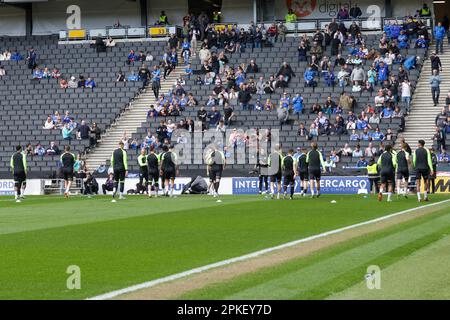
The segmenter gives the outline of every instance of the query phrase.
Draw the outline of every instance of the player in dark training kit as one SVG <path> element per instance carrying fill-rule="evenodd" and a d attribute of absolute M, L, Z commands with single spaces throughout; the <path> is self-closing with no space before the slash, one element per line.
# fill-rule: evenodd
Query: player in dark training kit
<path fill-rule="evenodd" d="M 150 152 L 148 156 L 147 155 L 148 175 L 150 187 L 149 198 L 153 195 L 156 197 L 158 196 L 159 187 L 160 167 L 160 156 L 156 154 L 154 150 L 153 144 L 150 148 Z"/>
<path fill-rule="evenodd" d="M 263 194 L 263 187 L 264 187 L 266 195 L 270 193 L 269 187 L 268 184 L 268 157 L 266 152 L 264 148 L 261 148 L 259 153 L 258 155 L 258 159 L 257 168 L 259 172 L 259 194 Z"/>
<path fill-rule="evenodd" d="M 65 185 L 65 190 L 64 195 L 67 199 L 68 198 L 70 194 L 70 188 L 73 182 L 74 172 L 74 167 L 76 160 L 76 159 L 75 155 L 70 152 L 70 146 L 65 146 L 64 151 L 65 152 L 61 155 L 60 160 L 62 166 L 61 170 Z"/>
<path fill-rule="evenodd" d="M 398 152 L 396 156 L 397 158 L 397 193 L 398 195 L 402 194 L 406 199 L 407 197 L 408 187 L 409 173 L 410 155 L 407 150 L 408 146 L 405 142 L 402 145 L 402 150 Z"/>
<path fill-rule="evenodd" d="M 311 143 L 312 150 L 307 153 L 306 160 L 307 165 L 308 163 L 308 169 L 310 181 L 311 197 L 314 197 L 315 192 L 314 191 L 314 183 L 316 183 L 317 193 L 317 197 L 319 197 L 321 193 L 320 192 L 320 188 L 321 172 L 326 172 L 325 164 L 323 158 L 322 153 L 318 150 L 318 146 L 316 142 Z"/>
<path fill-rule="evenodd" d="M 145 191 L 146 194 L 148 194 L 149 177 L 148 170 L 147 156 L 145 148 L 142 148 L 139 156 L 138 157 L 138 162 L 140 170 L 139 175 L 139 185 L 143 187 Z"/>
<path fill-rule="evenodd" d="M 225 169 L 226 163 L 225 156 L 223 152 L 219 150 L 215 145 L 208 156 L 207 163 L 207 172 L 209 176 L 211 185 L 212 184 L 214 188 L 213 196 L 216 197 L 218 196 L 218 192 L 223 171 Z"/>
<path fill-rule="evenodd" d="M 290 198 L 292 201 L 294 193 L 295 189 L 295 177 L 297 174 L 297 160 L 293 157 L 294 151 L 293 149 L 289 149 L 288 153 L 282 160 L 282 165 L 284 185 L 284 198 L 286 198 L 287 194 L 287 190 L 289 186 L 290 188 Z"/>
<path fill-rule="evenodd" d="M 178 174 L 177 156 L 167 145 L 163 145 L 163 154 L 161 158 L 160 172 L 161 176 L 164 181 L 164 195 L 172 197 L 173 195 L 174 187 L 174 183 L 175 179 Z"/>
<path fill-rule="evenodd" d="M 113 169 L 114 177 L 114 187 L 113 198 L 112 202 L 116 202 L 115 197 L 118 191 L 120 192 L 119 199 L 125 199 L 124 195 L 125 178 L 128 174 L 128 170 L 127 155 L 126 151 L 124 149 L 124 143 L 119 141 L 119 147 L 113 153 L 111 157 L 111 165 Z"/>
<path fill-rule="evenodd" d="M 24 197 L 23 195 L 26 187 L 27 170 L 28 170 L 27 166 L 26 155 L 22 152 L 22 148 L 20 145 L 16 147 L 16 152 L 11 156 L 10 165 L 11 170 L 13 175 L 15 190 L 15 199 L 19 204 Z"/>
<path fill-rule="evenodd" d="M 309 178 L 308 169 L 308 163 L 306 162 L 307 156 L 307 152 L 306 148 L 302 148 L 300 156 L 297 159 L 297 170 L 300 180 L 301 195 L 304 196 L 306 195 L 308 188 L 308 182 Z"/>
<path fill-rule="evenodd" d="M 378 196 L 378 200 L 382 202 L 382 195 L 385 190 L 387 190 L 387 201 L 390 202 L 392 201 L 391 196 L 392 198 L 393 187 L 397 165 L 396 155 L 393 151 L 391 145 L 387 145 L 385 150 L 379 158 L 377 163 L 380 168 L 380 174 L 381 178 L 380 180 L 381 184 L 380 189 Z"/>
<path fill-rule="evenodd" d="M 276 182 L 277 184 L 277 199 L 280 199 L 281 186 L 282 178 L 282 170 L 281 166 L 283 157 L 281 147 L 280 145 L 276 145 L 274 151 L 269 155 L 268 164 L 268 168 L 269 168 L 268 172 L 270 176 L 271 196 L 273 199 L 275 194 L 275 190 L 274 188 Z"/>
<path fill-rule="evenodd" d="M 417 196 L 419 203 L 421 200 L 421 196 L 420 192 L 421 188 L 421 180 L 423 177 L 424 183 L 424 201 L 428 201 L 429 185 L 429 176 L 434 174 L 431 152 L 425 146 L 425 140 L 418 140 L 418 147 L 413 154 L 413 165 L 415 169 L 416 173 L 416 186 Z"/>

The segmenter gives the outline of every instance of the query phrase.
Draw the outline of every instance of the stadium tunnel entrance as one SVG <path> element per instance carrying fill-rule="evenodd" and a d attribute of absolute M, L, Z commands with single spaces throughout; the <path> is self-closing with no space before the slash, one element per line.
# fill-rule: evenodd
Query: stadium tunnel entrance
<path fill-rule="evenodd" d="M 188 0 L 188 4 L 189 12 L 192 13 L 197 16 L 201 14 L 201 13 L 205 13 L 208 17 L 211 22 L 215 21 L 213 20 L 214 14 L 218 14 L 220 18 L 222 4 L 222 0 Z M 220 20 L 217 22 L 221 22 Z"/>
<path fill-rule="evenodd" d="M 447 28 L 448 26 L 448 21 L 450 13 L 450 0 L 441 0 L 439 1 L 433 1 L 433 9 L 436 21 L 443 21 L 445 26 L 445 19 L 447 22 Z"/>

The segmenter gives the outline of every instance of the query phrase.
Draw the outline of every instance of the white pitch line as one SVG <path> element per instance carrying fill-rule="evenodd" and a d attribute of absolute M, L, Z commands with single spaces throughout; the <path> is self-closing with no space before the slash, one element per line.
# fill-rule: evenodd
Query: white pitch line
<path fill-rule="evenodd" d="M 102 300 L 111 299 L 118 296 L 154 286 L 172 281 L 206 271 L 212 269 L 253 258 L 272 252 L 282 249 L 295 246 L 299 244 L 325 237 L 345 231 L 367 225 L 390 219 L 391 218 L 409 213 L 424 208 L 434 206 L 448 202 L 450 202 L 450 199 L 443 201 L 413 208 L 402 211 L 385 216 L 363 222 L 340 228 L 286 243 L 276 246 L 264 249 L 251 253 L 210 264 L 161 278 L 142 283 L 89 298 L 87 300 Z"/>

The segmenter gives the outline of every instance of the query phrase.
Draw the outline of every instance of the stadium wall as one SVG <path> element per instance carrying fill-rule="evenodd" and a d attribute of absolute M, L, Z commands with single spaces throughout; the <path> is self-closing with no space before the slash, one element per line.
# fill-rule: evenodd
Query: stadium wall
<path fill-rule="evenodd" d="M 322 194 L 357 194 L 368 187 L 368 181 L 366 177 L 341 177 L 327 176 L 322 178 L 321 183 Z M 257 177 L 236 177 L 234 178 L 222 178 L 219 193 L 225 195 L 244 195 L 257 194 L 258 190 L 259 182 Z M 44 191 L 42 187 L 47 180 L 35 179 L 28 179 L 27 184 L 26 195 L 43 195 Z M 437 193 L 441 193 L 450 194 L 450 176 L 437 176 L 436 183 Z M 11 179 L 0 180 L 0 195 L 14 195 L 14 181 Z M 176 179 L 175 188 L 175 194 L 181 194 L 183 187 L 192 179 L 180 177 Z M 125 190 L 134 189 L 139 180 L 136 178 L 126 178 Z M 97 179 L 101 190 L 101 185 L 105 182 L 104 178 Z M 297 178 L 296 185 L 296 193 L 300 192 L 299 182 Z"/>
<path fill-rule="evenodd" d="M 6 5 L 2 5 L 0 8 L 0 35 L 20 36 L 24 36 L 26 34 L 25 13 L 23 9 Z"/>

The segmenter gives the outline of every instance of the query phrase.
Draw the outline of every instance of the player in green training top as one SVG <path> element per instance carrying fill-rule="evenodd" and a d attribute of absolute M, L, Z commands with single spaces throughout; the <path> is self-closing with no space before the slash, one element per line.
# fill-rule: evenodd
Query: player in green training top
<path fill-rule="evenodd" d="M 148 166 L 146 150 L 145 148 L 142 148 L 139 156 L 138 157 L 138 162 L 140 170 L 139 173 L 139 185 L 143 187 L 145 191 L 145 193 L 148 195 L 149 176 L 148 171 Z"/>
<path fill-rule="evenodd" d="M 114 187 L 113 198 L 112 202 L 116 202 L 115 197 L 118 191 L 120 192 L 119 199 L 125 199 L 124 195 L 125 178 L 128 174 L 128 170 L 127 155 L 126 151 L 124 149 L 124 143 L 119 141 L 119 147 L 113 153 L 111 157 L 111 165 L 113 169 L 114 177 Z"/>
<path fill-rule="evenodd" d="M 22 147 L 20 145 L 16 147 L 16 152 L 11 156 L 10 165 L 14 180 L 15 194 L 15 198 L 16 202 L 20 203 L 22 198 L 24 200 L 24 193 L 26 186 L 27 171 L 28 169 L 27 165 L 26 156 L 22 151 Z"/>
<path fill-rule="evenodd" d="M 283 179 L 284 183 L 284 198 L 286 198 L 287 194 L 287 190 L 289 186 L 290 188 L 290 198 L 292 201 L 295 190 L 295 178 L 297 175 L 297 160 L 293 157 L 294 151 L 293 149 L 290 149 L 287 154 L 282 160 Z"/>
<path fill-rule="evenodd" d="M 413 154 L 413 165 L 416 172 L 416 186 L 417 196 L 419 203 L 421 200 L 421 193 L 420 195 L 421 187 L 421 180 L 423 177 L 424 183 L 424 201 L 428 201 L 429 185 L 429 176 L 434 174 L 431 153 L 425 146 L 425 140 L 419 140 L 417 148 Z"/>
<path fill-rule="evenodd" d="M 64 195 L 67 199 L 68 198 L 70 194 L 70 188 L 73 182 L 74 172 L 74 167 L 76 160 L 76 159 L 75 155 L 70 152 L 70 146 L 66 145 L 64 149 L 64 153 L 61 155 L 60 160 L 62 166 L 61 170 L 65 185 L 65 190 Z"/>
<path fill-rule="evenodd" d="M 318 146 L 316 142 L 313 142 L 311 145 L 312 150 L 308 151 L 306 158 L 306 162 L 308 165 L 308 169 L 310 181 L 311 198 L 315 196 L 314 187 L 314 182 L 316 185 L 317 193 L 317 197 L 321 196 L 320 187 L 321 174 L 322 170 L 325 174 L 326 170 L 325 165 L 322 153 L 318 150 Z"/>
<path fill-rule="evenodd" d="M 377 163 L 380 168 L 380 174 L 381 178 L 380 180 L 381 184 L 378 196 L 378 200 L 381 201 L 383 192 L 387 190 L 387 201 L 390 202 L 392 201 L 391 196 L 392 196 L 394 181 L 395 183 L 395 174 L 397 166 L 396 154 L 393 152 L 392 145 L 387 145 L 384 152 L 382 153 L 377 162 Z"/>

